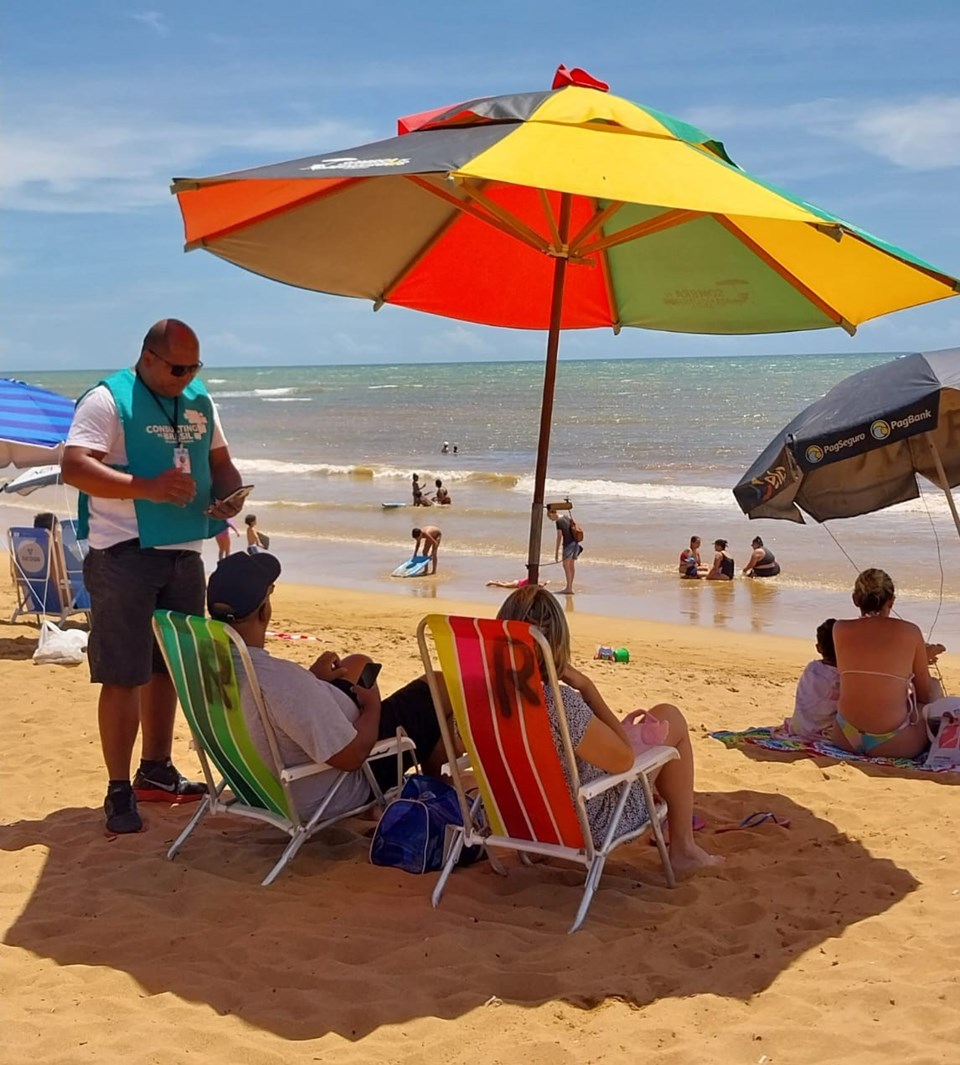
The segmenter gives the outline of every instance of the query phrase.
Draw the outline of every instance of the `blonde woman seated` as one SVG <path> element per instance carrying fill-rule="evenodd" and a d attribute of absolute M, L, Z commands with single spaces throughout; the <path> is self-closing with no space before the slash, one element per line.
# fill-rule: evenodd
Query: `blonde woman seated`
<path fill-rule="evenodd" d="M 896 598 L 892 579 L 882 570 L 874 568 L 863 570 L 856 579 L 852 598 L 861 615 L 859 619 L 838 620 L 832 630 L 840 682 L 840 691 L 833 738 L 838 745 L 857 754 L 914 758 L 928 747 L 927 729 L 920 707 L 935 700 L 941 694 L 930 675 L 929 664 L 943 649 L 942 645 L 927 646 L 917 625 L 890 615 Z"/>
<path fill-rule="evenodd" d="M 498 613 L 498 619 L 525 621 L 541 630 L 552 651 L 581 783 L 587 783 L 607 773 L 620 773 L 632 768 L 636 754 L 625 728 L 601 697 L 594 683 L 570 664 L 570 636 L 564 612 L 555 596 L 541 588 L 528 586 L 510 594 Z M 666 735 L 661 742 L 677 747 L 680 757 L 664 766 L 656 777 L 656 789 L 668 806 L 669 847 L 671 862 L 678 878 L 691 875 L 701 868 L 718 864 L 724 859 L 708 853 L 695 842 L 693 832 L 693 796 L 694 762 L 686 721 L 678 708 L 669 704 L 657 704 L 649 713 L 666 725 Z M 592 836 L 598 845 L 605 838 L 619 801 L 615 788 L 585 803 Z M 649 819 L 641 787 L 635 783 L 629 793 L 621 824 L 624 832 L 632 831 Z M 555 745 L 562 761 L 562 747 L 556 708 L 549 684 L 544 691 Z"/>

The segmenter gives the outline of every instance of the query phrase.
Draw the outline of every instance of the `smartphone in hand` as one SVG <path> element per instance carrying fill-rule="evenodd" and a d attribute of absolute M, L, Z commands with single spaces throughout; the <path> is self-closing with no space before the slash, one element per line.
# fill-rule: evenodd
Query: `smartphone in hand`
<path fill-rule="evenodd" d="M 357 681 L 357 686 L 369 689 L 375 684 L 383 664 L 372 662 L 368 662 L 363 668 Z"/>
<path fill-rule="evenodd" d="M 222 499 L 216 500 L 205 512 L 208 516 L 214 508 L 224 505 L 234 508 L 233 513 L 236 514 L 241 508 L 246 499 L 254 489 L 254 485 L 244 485 L 234 491 Z"/>

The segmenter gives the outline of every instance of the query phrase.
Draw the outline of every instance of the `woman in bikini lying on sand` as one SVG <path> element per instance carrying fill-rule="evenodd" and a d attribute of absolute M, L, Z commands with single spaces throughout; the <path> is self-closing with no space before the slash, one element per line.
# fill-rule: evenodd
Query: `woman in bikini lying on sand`
<path fill-rule="evenodd" d="M 872 568 L 858 574 L 852 597 L 861 614 L 860 618 L 837 621 L 832 631 L 841 686 L 833 738 L 838 745 L 857 754 L 914 758 L 926 749 L 929 741 L 921 707 L 940 696 L 929 673 L 929 662 L 945 649 L 940 645 L 927 646 L 917 625 L 890 616 L 896 598 L 892 579 L 883 570 Z"/>
<path fill-rule="evenodd" d="M 537 627 L 551 646 L 581 783 L 585 784 L 604 774 L 625 772 L 633 765 L 636 755 L 626 730 L 601 697 L 594 683 L 570 664 L 570 635 L 564 612 L 555 596 L 542 588 L 528 586 L 510 594 L 498 613 L 498 619 L 525 621 Z M 668 805 L 669 848 L 671 861 L 677 879 L 691 875 L 701 868 L 720 864 L 724 859 L 708 853 L 695 842 L 693 831 L 694 760 L 686 722 L 678 707 L 659 703 L 648 713 L 666 724 L 664 743 L 676 747 L 681 757 L 666 764 L 656 777 L 656 790 Z M 586 810 L 592 836 L 598 844 L 604 840 L 619 800 L 615 789 L 587 801 Z M 635 784 L 629 793 L 621 824 L 624 833 L 636 829 L 649 818 L 640 784 Z M 550 685 L 544 688 L 555 746 L 562 758 L 561 740 Z"/>

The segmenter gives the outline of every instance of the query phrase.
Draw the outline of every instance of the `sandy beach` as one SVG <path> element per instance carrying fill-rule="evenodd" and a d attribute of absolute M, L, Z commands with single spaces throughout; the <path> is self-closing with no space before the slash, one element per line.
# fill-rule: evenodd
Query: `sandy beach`
<path fill-rule="evenodd" d="M 495 877 L 487 863 L 455 872 L 438 911 L 428 901 L 434 878 L 373 867 L 366 861 L 370 822 L 354 821 L 325 832 L 270 889 L 258 885 L 278 849 L 279 835 L 229 819 L 207 823 L 171 864 L 163 854 L 190 811 L 147 806 L 142 835 L 108 839 L 102 828 L 103 775 L 96 723 L 96 693 L 84 667 L 37 666 L 31 661 L 38 630 L 30 623 L 0 626 L 0 680 L 5 698 L 0 884 L 0 1013 L 3 1065 L 111 1062 L 146 1065 L 308 1062 L 665 1063 L 954 1063 L 960 1026 L 956 987 L 960 874 L 953 833 L 960 811 L 958 780 L 756 751 L 748 756 L 707 737 L 710 730 L 776 723 L 791 711 L 795 679 L 813 651 L 812 641 L 588 616 L 571 614 L 575 656 L 619 712 L 672 699 L 688 713 L 698 765 L 698 810 L 706 820 L 703 845 L 727 857 L 723 868 L 667 890 L 654 849 L 640 841 L 612 857 L 583 931 L 567 936 L 583 874 L 569 867 L 511 865 L 508 878 Z M 425 609 L 492 614 L 496 607 L 281 584 L 275 596 L 275 630 L 317 635 L 323 642 L 271 640 L 270 651 L 308 663 L 321 649 L 364 650 L 384 663 L 380 686 L 385 695 L 420 672 L 414 631 Z M 716 827 L 768 809 L 791 823 L 715 834 Z M 614 639 L 631 650 L 629 665 L 591 661 L 595 647 Z M 190 774 L 198 768 L 181 721 L 174 756 Z M 960 681 L 952 655 L 942 660 L 948 690 Z M 10 616 L 12 591 L 0 592 L 0 616 Z"/>

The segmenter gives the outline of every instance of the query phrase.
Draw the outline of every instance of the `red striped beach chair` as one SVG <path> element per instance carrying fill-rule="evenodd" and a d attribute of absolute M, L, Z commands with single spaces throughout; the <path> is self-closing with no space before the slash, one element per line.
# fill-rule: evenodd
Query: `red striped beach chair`
<path fill-rule="evenodd" d="M 581 902 L 570 932 L 578 930 L 585 918 L 610 851 L 652 828 L 668 885 L 674 887 L 674 878 L 661 828 L 667 806 L 654 800 L 651 778 L 663 764 L 680 756 L 674 747 L 654 747 L 638 756 L 629 772 L 606 776 L 581 786 L 550 648 L 541 633 L 527 623 L 430 614 L 418 626 L 418 639 L 465 825 L 456 830 L 431 901 L 436 907 L 463 847 L 479 845 L 516 850 L 523 861 L 535 854 L 581 863 L 588 870 Z M 597 847 L 592 839 L 584 803 L 612 788 L 620 789 L 619 805 L 606 839 Z M 463 757 L 458 765 L 453 733 L 442 710 L 442 698 L 434 671 L 439 664 L 455 720 L 480 796 L 471 802 L 463 785 Z M 629 789 L 639 781 L 653 819 L 635 830 L 619 836 L 618 827 Z M 559 716 L 564 761 L 558 755 L 551 731 L 537 649 L 541 652 Z M 490 854 L 495 870 L 504 871 Z"/>

